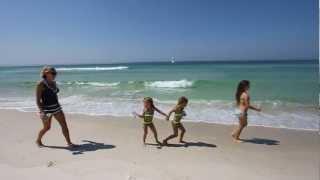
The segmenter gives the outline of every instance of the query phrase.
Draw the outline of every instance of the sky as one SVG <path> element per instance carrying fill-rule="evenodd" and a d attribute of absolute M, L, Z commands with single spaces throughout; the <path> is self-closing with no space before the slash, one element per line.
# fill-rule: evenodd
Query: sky
<path fill-rule="evenodd" d="M 177 60 L 214 60 L 293 60 L 318 59 L 318 38 L 319 34 L 318 21 L 319 5 L 317 0 L 73 0 L 19 0 L 0 0 L 0 65 L 62 64 L 91 63 L 109 63 L 147 61 L 169 61 L 173 56 Z"/>

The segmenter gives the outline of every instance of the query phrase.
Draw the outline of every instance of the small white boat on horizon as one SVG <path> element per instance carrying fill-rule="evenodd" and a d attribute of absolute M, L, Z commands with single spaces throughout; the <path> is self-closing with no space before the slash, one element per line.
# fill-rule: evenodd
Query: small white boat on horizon
<path fill-rule="evenodd" d="M 175 57 L 171 57 L 171 63 L 175 63 Z"/>

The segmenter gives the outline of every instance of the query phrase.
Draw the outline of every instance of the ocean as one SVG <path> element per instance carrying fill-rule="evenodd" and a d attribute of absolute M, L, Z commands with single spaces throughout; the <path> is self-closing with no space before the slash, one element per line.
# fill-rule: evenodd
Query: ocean
<path fill-rule="evenodd" d="M 315 130 L 319 129 L 319 78 L 319 65 L 317 61 L 309 61 L 239 61 L 217 62 L 186 62 L 132 63 L 110 64 L 64 65 L 55 65 L 58 72 L 57 83 L 60 89 L 59 97 L 61 105 L 66 113 L 78 113 L 91 115 L 132 116 L 133 111 L 142 111 L 143 106 L 142 101 L 145 96 L 153 97 L 156 106 L 167 113 L 173 107 L 180 96 L 185 96 L 189 98 L 189 104 L 186 110 L 187 115 L 183 121 L 206 122 L 224 124 L 232 124 L 237 123 L 234 113 L 235 105 L 234 94 L 238 82 L 243 79 L 247 79 L 251 81 L 250 95 L 252 104 L 262 108 L 262 112 L 258 113 L 253 111 L 249 111 L 249 125 L 266 126 L 271 127 Z M 43 66 L 19 66 L 15 67 L 0 67 L 0 109 L 16 109 L 21 111 L 32 112 L 37 111 L 35 100 L 35 85 L 40 79 L 40 71 Z"/>

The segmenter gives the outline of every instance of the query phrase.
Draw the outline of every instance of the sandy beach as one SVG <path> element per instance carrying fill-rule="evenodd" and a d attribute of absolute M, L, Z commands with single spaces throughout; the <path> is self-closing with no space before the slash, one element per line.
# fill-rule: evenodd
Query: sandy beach
<path fill-rule="evenodd" d="M 190 1 L 182 0 L 97 0 L 93 1 L 59 0 L 27 1 L 7 0 L 0 3 L 0 180 L 298 180 L 320 180 L 320 127 L 319 34 L 320 0 L 269 0 L 265 1 L 213 0 Z M 177 135 L 178 130 L 181 137 L 171 138 Z M 153 137 L 156 128 L 158 137 Z M 52 114 L 59 120 L 51 119 Z"/>
<path fill-rule="evenodd" d="M 246 143 L 238 144 L 233 143 L 229 136 L 233 126 L 202 123 L 184 123 L 187 130 L 185 140 L 189 142 L 187 146 L 183 146 L 175 140 L 171 141 L 172 145 L 160 148 L 154 144 L 152 133 L 148 138 L 149 146 L 142 146 L 142 130 L 140 120 L 132 117 L 124 118 L 91 116 L 70 114 L 66 114 L 68 123 L 73 141 L 81 146 L 72 150 L 65 147 L 65 142 L 58 124 L 54 120 L 51 129 L 45 136 L 43 141 L 48 147 L 38 148 L 34 142 L 41 123 L 36 114 L 32 113 L 19 112 L 14 110 L 1 110 L 0 129 L 2 139 L 0 153 L 0 179 L 101 179 L 130 180 L 151 179 L 155 180 L 228 179 L 247 179 L 252 180 L 261 179 L 285 180 L 283 179 L 298 180 L 302 179 L 319 180 L 319 134 L 314 131 L 306 131 L 260 127 L 250 127 L 245 130 L 242 137 L 246 139 Z M 171 133 L 171 128 L 169 123 L 163 120 L 154 120 L 161 140 Z"/>

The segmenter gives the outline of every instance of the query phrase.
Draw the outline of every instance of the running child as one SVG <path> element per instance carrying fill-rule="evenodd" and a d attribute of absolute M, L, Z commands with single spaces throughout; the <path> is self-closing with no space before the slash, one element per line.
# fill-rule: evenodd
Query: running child
<path fill-rule="evenodd" d="M 144 107 L 142 114 L 137 114 L 139 113 L 134 112 L 134 116 L 135 115 L 143 119 L 143 127 L 144 131 L 143 138 L 143 143 L 146 144 L 146 139 L 148 132 L 148 127 L 152 131 L 157 144 L 161 145 L 161 143 L 158 138 L 156 129 L 153 123 L 154 111 L 156 111 L 164 116 L 168 117 L 166 116 L 168 115 L 164 113 L 154 106 L 153 100 L 151 97 L 147 97 L 143 99 Z"/>
<path fill-rule="evenodd" d="M 236 116 L 239 120 L 239 126 L 233 131 L 232 136 L 234 140 L 234 141 L 238 143 L 243 142 L 240 138 L 240 135 L 242 131 L 247 125 L 247 111 L 250 109 L 252 109 L 259 112 L 261 111 L 261 109 L 255 107 L 250 104 L 250 98 L 249 94 L 250 82 L 247 80 L 243 80 L 239 82 L 236 93 L 235 92 L 235 97 L 237 105 L 236 113 L 235 114 Z"/>
<path fill-rule="evenodd" d="M 184 110 L 188 103 L 188 99 L 185 97 L 183 96 L 179 98 L 178 101 L 177 105 L 170 111 L 167 118 L 168 121 L 172 113 L 174 113 L 174 118 L 172 122 L 171 122 L 173 130 L 173 134 L 172 134 L 165 139 L 163 140 L 163 144 L 166 145 L 168 144 L 168 140 L 178 137 L 178 130 L 182 131 L 181 132 L 179 142 L 182 143 L 186 143 L 183 139 L 184 135 L 186 131 L 182 123 L 181 124 L 181 120 L 186 114 Z"/>

